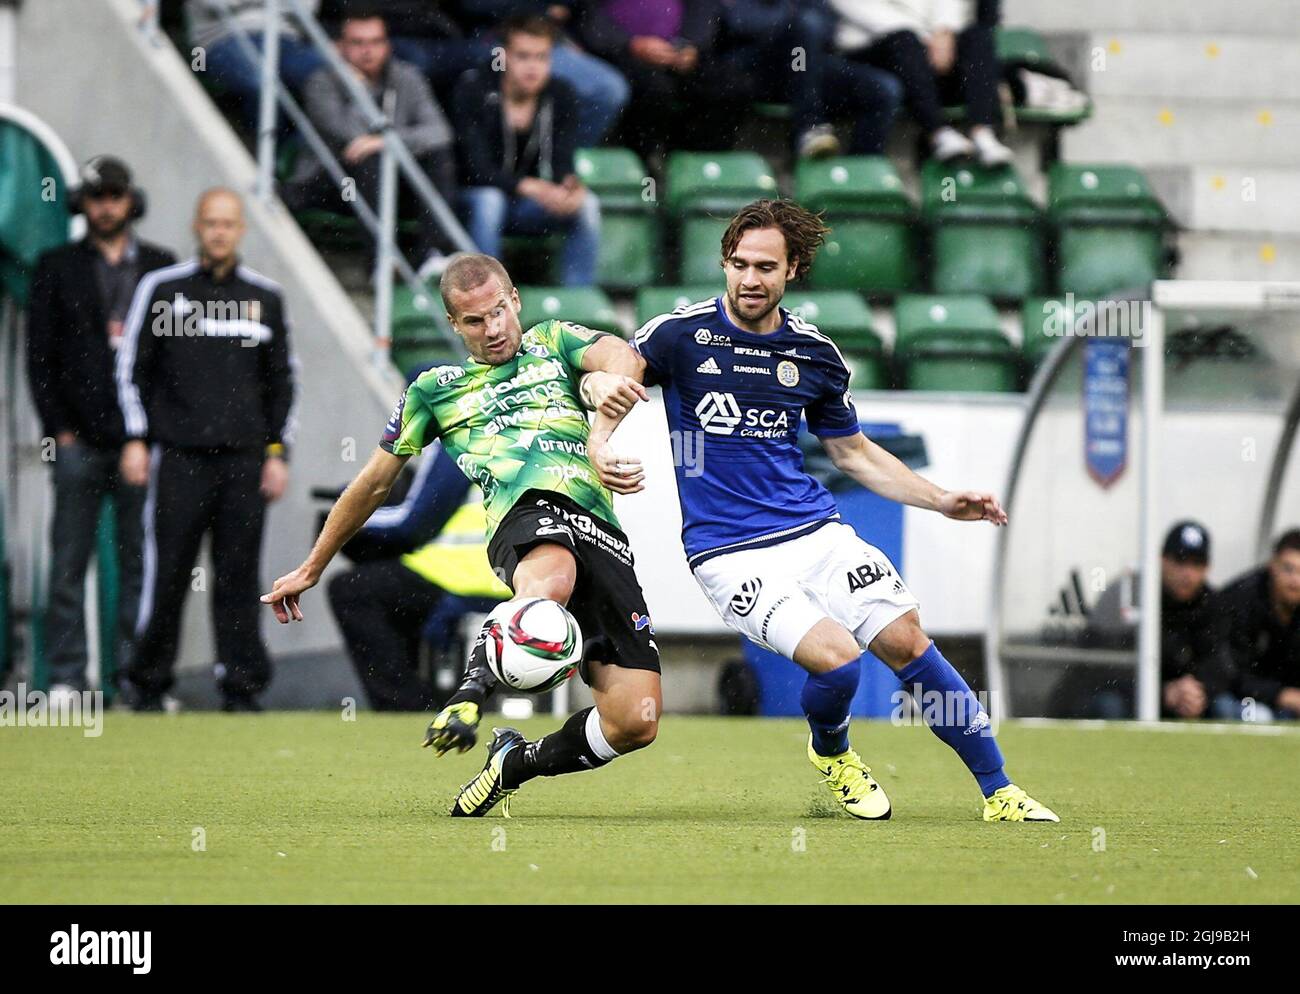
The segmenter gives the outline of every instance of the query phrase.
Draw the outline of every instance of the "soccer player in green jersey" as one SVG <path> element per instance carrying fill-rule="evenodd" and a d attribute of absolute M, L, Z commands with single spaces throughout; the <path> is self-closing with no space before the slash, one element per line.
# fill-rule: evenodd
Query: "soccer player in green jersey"
<path fill-rule="evenodd" d="M 580 673 L 591 688 L 595 706 L 573 714 L 558 731 L 530 743 L 515 729 L 495 729 L 485 769 L 461 789 L 451 812 L 454 816 L 481 816 L 529 779 L 597 768 L 618 756 L 649 745 L 656 737 L 661 698 L 658 650 L 628 543 L 613 511 L 611 492 L 634 493 L 642 488 L 643 471 L 614 465 L 606 447 L 594 467 L 586 455 L 589 424 L 580 396 L 581 375 L 597 370 L 628 376 L 640 365 L 630 346 L 617 337 L 553 319 L 523 331 L 518 293 L 504 267 L 491 256 L 467 253 L 452 258 L 439 285 L 450 322 L 470 353 L 463 363 L 432 368 L 417 378 L 397 404 L 375 453 L 337 502 L 307 559 L 262 597 L 282 624 L 303 618 L 298 598 L 318 582 L 328 562 L 383 501 L 406 460 L 436 439 L 484 493 L 491 565 L 518 597 L 545 597 L 566 605 L 582 627 L 586 644 Z M 481 708 L 494 686 L 480 633 L 460 688 L 430 725 L 425 742 L 439 753 L 473 747 Z M 615 400 L 620 412 L 637 398 Z"/>

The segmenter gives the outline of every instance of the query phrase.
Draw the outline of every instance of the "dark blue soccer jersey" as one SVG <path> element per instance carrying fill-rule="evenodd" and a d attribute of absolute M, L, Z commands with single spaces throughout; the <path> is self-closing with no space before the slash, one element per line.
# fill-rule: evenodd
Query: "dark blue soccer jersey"
<path fill-rule="evenodd" d="M 674 446 L 675 466 L 683 519 L 683 541 L 691 568 L 714 556 L 774 544 L 810 531 L 839 516 L 835 502 L 826 488 L 805 472 L 798 440 L 801 416 L 806 415 L 810 432 L 820 437 L 848 436 L 861 430 L 848 386 L 849 373 L 836 346 L 813 326 L 782 308 L 783 324 L 772 334 L 760 335 L 740 329 L 727 318 L 720 298 L 680 307 L 645 324 L 635 335 L 634 346 L 647 362 L 647 384 L 661 384 Z"/>

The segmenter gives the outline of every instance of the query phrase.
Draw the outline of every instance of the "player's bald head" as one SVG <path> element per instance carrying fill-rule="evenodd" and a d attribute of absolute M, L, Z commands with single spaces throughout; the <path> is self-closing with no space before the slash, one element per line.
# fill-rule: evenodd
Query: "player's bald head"
<path fill-rule="evenodd" d="M 440 279 L 440 291 L 444 304 L 451 315 L 455 316 L 458 312 L 451 296 L 470 293 L 495 279 L 507 296 L 511 295 L 514 285 L 504 266 L 494 257 L 480 253 L 463 252 L 454 254 L 449 261 Z"/>
<path fill-rule="evenodd" d="M 196 203 L 195 216 L 196 221 L 203 217 L 209 210 L 225 212 L 232 212 L 239 221 L 243 219 L 243 199 L 236 191 L 228 187 L 218 186 L 207 189 L 200 194 Z"/>

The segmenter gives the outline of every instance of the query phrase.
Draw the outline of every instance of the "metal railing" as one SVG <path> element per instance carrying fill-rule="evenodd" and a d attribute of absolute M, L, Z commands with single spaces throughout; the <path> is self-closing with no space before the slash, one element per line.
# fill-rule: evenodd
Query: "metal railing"
<path fill-rule="evenodd" d="M 430 325 L 449 345 L 455 344 L 452 335 L 436 319 L 430 291 L 397 245 L 396 236 L 399 177 L 404 179 L 428 208 L 444 235 L 460 250 L 474 251 L 474 244 L 394 126 L 337 51 L 324 29 L 300 0 L 265 0 L 266 25 L 260 53 L 248 30 L 235 18 L 227 0 L 219 0 L 219 14 L 245 56 L 261 73 L 257 135 L 257 174 L 255 195 L 268 204 L 275 198 L 275 171 L 278 135 L 277 107 L 282 109 L 300 137 L 340 190 L 349 175 L 291 92 L 282 84 L 279 76 L 281 16 L 291 12 L 307 38 L 365 118 L 369 133 L 383 136 L 377 211 L 359 195 L 347 201 L 366 230 L 376 240 L 374 327 L 376 364 L 389 362 L 394 269 L 415 296 L 417 308 L 428 307 Z M 148 8 L 152 0 L 141 0 Z"/>

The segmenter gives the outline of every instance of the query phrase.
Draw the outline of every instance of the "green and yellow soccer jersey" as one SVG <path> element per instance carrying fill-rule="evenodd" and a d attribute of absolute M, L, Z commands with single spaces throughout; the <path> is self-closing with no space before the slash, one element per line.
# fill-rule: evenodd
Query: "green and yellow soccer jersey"
<path fill-rule="evenodd" d="M 588 348 L 606 333 L 551 319 L 524 332 L 519 353 L 511 361 L 495 366 L 468 359 L 458 365 L 444 365 L 427 370 L 410 385 L 389 420 L 379 445 L 397 456 L 415 455 L 436 438 L 455 460 L 463 473 L 484 491 L 488 539 L 517 499 L 530 487 L 558 492 L 617 527 L 610 492 L 599 482 L 587 459 L 588 418 L 578 394 L 582 358 Z"/>

